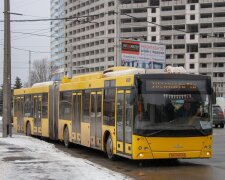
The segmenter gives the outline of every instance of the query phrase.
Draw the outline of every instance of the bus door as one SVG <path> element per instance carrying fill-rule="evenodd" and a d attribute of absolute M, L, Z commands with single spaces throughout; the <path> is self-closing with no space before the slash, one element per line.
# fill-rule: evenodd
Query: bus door
<path fill-rule="evenodd" d="M 132 119 L 133 107 L 134 106 L 130 105 L 130 90 L 118 90 L 117 93 L 117 117 L 116 122 L 117 148 L 117 152 L 126 155 L 131 156 L 132 152 L 131 150 L 132 148 Z"/>
<path fill-rule="evenodd" d="M 102 128 L 102 92 L 100 91 L 96 92 L 92 92 L 91 95 L 91 104 L 90 121 L 90 143 L 91 147 L 99 149 L 101 149 L 101 144 L 102 144 L 101 140 Z"/>
<path fill-rule="evenodd" d="M 73 93 L 73 107 L 72 124 L 72 141 L 75 143 L 81 144 L 81 103 L 82 97 L 81 93 Z"/>
<path fill-rule="evenodd" d="M 23 122 L 24 110 L 24 98 L 22 97 L 18 97 L 17 102 L 17 109 L 18 107 L 17 112 L 17 132 L 21 133 L 23 132 L 24 120 Z"/>
<path fill-rule="evenodd" d="M 41 135 L 41 114 L 42 100 L 41 96 L 34 96 L 34 134 L 37 135 Z"/>

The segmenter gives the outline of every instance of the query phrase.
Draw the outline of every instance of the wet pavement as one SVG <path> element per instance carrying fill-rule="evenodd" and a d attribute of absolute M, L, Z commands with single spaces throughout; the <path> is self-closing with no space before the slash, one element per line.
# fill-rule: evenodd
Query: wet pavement
<path fill-rule="evenodd" d="M 70 149 L 64 148 L 63 144 L 56 144 L 56 147 L 72 155 L 72 156 L 87 159 L 91 161 L 114 171 L 120 172 L 133 178 L 142 180 L 146 179 L 151 180 L 225 180 L 225 129 L 214 129 L 213 142 L 213 159 L 199 159 L 179 160 L 175 161 L 161 160 L 154 160 L 141 162 L 139 161 L 134 161 L 122 158 L 116 161 L 111 161 L 106 158 L 102 152 L 95 150 L 76 145 Z"/>

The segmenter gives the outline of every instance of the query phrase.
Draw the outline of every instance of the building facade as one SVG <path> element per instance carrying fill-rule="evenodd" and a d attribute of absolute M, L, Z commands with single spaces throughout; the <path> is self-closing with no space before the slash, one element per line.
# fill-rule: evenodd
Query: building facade
<path fill-rule="evenodd" d="M 121 39 L 133 39 L 137 40 L 141 38 L 141 40 L 147 40 L 147 12 L 148 0 L 65 0 L 65 15 L 68 19 L 65 23 L 65 31 L 66 35 L 65 44 L 65 70 L 67 75 L 71 76 L 77 74 L 92 72 L 101 71 L 107 68 L 120 65 L 121 61 L 120 49 Z M 129 15 L 135 16 L 136 18 L 129 17 Z"/>
<path fill-rule="evenodd" d="M 51 0 L 51 19 L 57 19 L 51 21 L 51 70 L 52 78 L 53 80 L 57 80 L 61 79 L 64 75 L 64 59 L 65 39 L 65 32 L 64 28 L 65 24 L 64 15 L 64 0 Z"/>
<path fill-rule="evenodd" d="M 225 96 L 225 10 L 225 0 L 160 0 L 155 4 L 148 7 L 148 41 L 153 42 L 162 43 L 166 45 L 166 61 L 167 65 L 182 66 L 189 72 L 212 76 L 213 86 L 217 96 Z"/>

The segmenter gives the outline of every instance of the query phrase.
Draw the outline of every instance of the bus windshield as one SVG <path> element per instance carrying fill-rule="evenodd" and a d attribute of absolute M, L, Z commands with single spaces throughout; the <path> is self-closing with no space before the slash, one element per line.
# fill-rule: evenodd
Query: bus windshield
<path fill-rule="evenodd" d="M 207 135 L 211 134 L 212 124 L 210 120 L 211 109 L 210 108 L 210 95 L 204 92 L 196 91 L 193 90 L 189 91 L 187 89 L 184 91 L 177 89 L 176 91 L 171 89 L 167 90 L 165 88 L 158 91 L 148 91 L 145 87 L 147 83 L 143 83 L 140 88 L 137 96 L 137 100 L 135 101 L 134 120 L 134 133 L 141 135 L 150 136 L 157 136 L 173 133 L 173 135 L 176 135 L 175 130 L 182 132 L 181 134 L 191 135 L 190 133 L 196 134 Z M 145 90 L 140 89 L 141 88 L 145 88 Z"/>

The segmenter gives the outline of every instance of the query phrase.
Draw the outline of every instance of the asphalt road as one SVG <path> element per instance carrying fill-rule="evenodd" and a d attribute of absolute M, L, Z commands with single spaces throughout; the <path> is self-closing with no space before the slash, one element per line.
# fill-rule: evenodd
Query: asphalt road
<path fill-rule="evenodd" d="M 213 146 L 213 159 L 199 159 L 171 161 L 165 160 L 154 160 L 142 162 L 129 160 L 122 158 L 116 161 L 111 161 L 106 158 L 102 152 L 94 150 L 80 146 L 75 146 L 69 149 L 65 148 L 62 144 L 56 144 L 57 148 L 66 152 L 75 157 L 87 159 L 91 161 L 114 171 L 116 171 L 129 176 L 135 179 L 162 180 L 224 180 L 225 178 L 225 129 L 214 129 Z"/>

